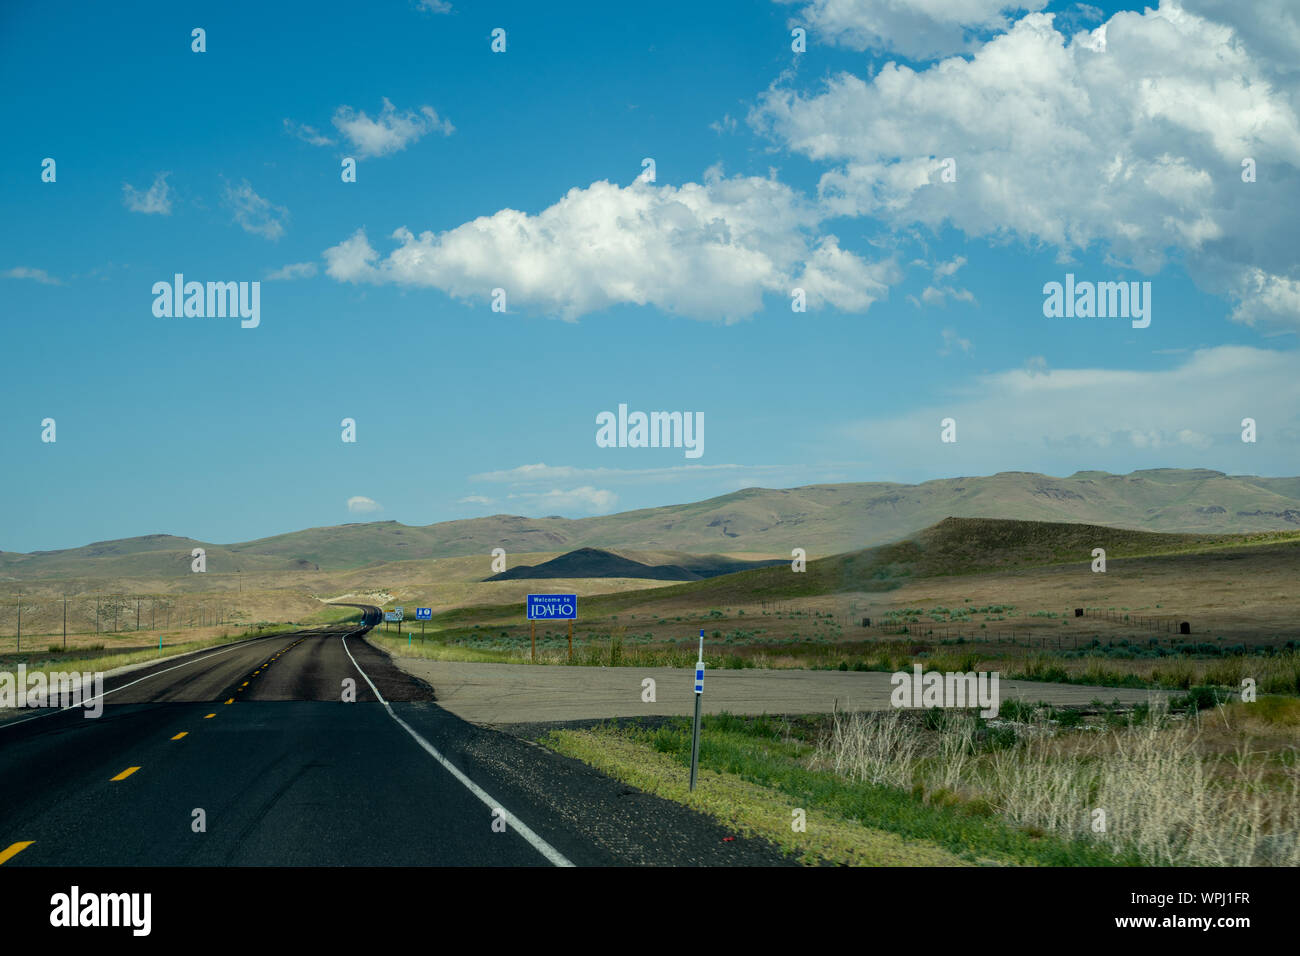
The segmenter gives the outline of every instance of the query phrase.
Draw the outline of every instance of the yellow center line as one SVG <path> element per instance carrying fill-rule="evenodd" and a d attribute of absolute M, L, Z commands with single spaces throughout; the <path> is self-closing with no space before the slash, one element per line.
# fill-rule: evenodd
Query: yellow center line
<path fill-rule="evenodd" d="M 129 767 L 111 779 L 111 782 L 118 782 L 123 780 L 130 776 L 141 768 L 137 766 Z"/>
<path fill-rule="evenodd" d="M 14 843 L 2 852 L 0 852 L 0 866 L 34 843 L 36 841 L 22 841 Z"/>
<path fill-rule="evenodd" d="M 260 670 L 253 672 L 253 676 L 258 676 L 256 675 L 260 674 Z"/>
<path fill-rule="evenodd" d="M 241 690 L 244 687 L 248 686 L 248 682 L 244 682 L 241 686 Z"/>
<path fill-rule="evenodd" d="M 204 719 L 210 719 L 216 717 L 215 713 L 209 713 L 211 714 L 205 715 Z"/>
<path fill-rule="evenodd" d="M 233 704 L 235 698 L 231 698 L 225 702 L 227 706 L 228 705 Z"/>
<path fill-rule="evenodd" d="M 171 738 L 172 741 L 178 740 L 182 738 L 188 734 L 188 732 L 181 732 Z"/>

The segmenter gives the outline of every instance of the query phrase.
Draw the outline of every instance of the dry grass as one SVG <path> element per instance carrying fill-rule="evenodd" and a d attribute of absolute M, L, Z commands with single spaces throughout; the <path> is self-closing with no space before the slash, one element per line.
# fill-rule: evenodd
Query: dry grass
<path fill-rule="evenodd" d="M 836 714 L 810 763 L 852 779 L 923 791 L 926 798 L 984 802 L 1009 823 L 1066 837 L 1109 841 L 1117 851 L 1134 851 L 1153 865 L 1300 866 L 1300 752 L 1293 728 L 1288 749 L 1274 741 L 1263 751 L 1245 729 L 1236 734 L 1231 752 L 1223 752 L 1224 713 L 1178 723 L 1158 714 L 1121 728 L 1061 733 L 1045 722 L 1021 727 L 1014 745 L 978 748 L 976 720 L 962 713 L 934 711 L 929 733 L 919 733 L 916 721 L 894 712 Z M 1105 812 L 1105 832 L 1094 832 L 1097 809 Z"/>

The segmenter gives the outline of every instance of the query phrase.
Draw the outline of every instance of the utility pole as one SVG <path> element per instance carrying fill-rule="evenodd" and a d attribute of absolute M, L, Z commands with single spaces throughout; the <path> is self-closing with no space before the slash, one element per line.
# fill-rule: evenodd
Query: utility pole
<path fill-rule="evenodd" d="M 67 600 L 65 595 L 63 602 L 63 647 L 65 651 L 67 647 Z"/>
<path fill-rule="evenodd" d="M 21 652 L 21 593 L 20 591 L 17 604 L 17 650 Z"/>

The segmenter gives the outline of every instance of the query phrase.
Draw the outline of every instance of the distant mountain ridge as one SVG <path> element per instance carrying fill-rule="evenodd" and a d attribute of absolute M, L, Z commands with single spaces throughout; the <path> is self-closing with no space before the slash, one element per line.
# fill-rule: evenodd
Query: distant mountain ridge
<path fill-rule="evenodd" d="M 883 482 L 814 485 L 788 489 L 750 488 L 702 501 L 579 519 L 494 516 L 411 527 L 391 521 L 314 528 L 227 546 L 160 534 L 90 544 L 79 548 L 24 554 L 0 551 L 0 577 L 13 579 L 46 576 L 163 575 L 188 573 L 191 548 L 205 547 L 209 570 L 345 570 L 394 561 L 487 554 L 499 546 L 509 553 L 569 551 L 586 547 L 630 553 L 630 549 L 701 554 L 738 553 L 788 556 L 795 547 L 804 549 L 810 559 L 899 540 L 950 517 L 989 518 L 1093 524 L 1150 531 L 1215 534 L 1295 529 L 1300 527 L 1300 477 L 1231 476 L 1208 469 L 1154 469 L 1119 475 L 1087 470 L 1063 478 L 1027 472 L 1005 472 L 989 476 L 940 479 L 913 485 Z"/>
<path fill-rule="evenodd" d="M 699 556 L 686 554 L 674 555 L 675 563 L 667 564 L 639 560 L 631 554 L 623 554 L 605 549 L 581 548 L 537 565 L 521 565 L 482 579 L 488 581 L 524 579 L 625 578 L 636 578 L 671 581 L 696 581 L 725 574 L 788 563 L 785 559 L 750 561 L 728 559 L 721 555 Z"/>

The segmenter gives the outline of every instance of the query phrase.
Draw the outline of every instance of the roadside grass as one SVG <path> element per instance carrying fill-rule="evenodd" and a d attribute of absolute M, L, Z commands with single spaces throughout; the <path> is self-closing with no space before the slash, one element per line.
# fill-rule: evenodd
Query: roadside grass
<path fill-rule="evenodd" d="M 723 714 L 705 717 L 699 758 L 704 777 L 693 795 L 682 784 L 689 767 L 691 730 L 686 718 L 672 718 L 656 727 L 611 723 L 590 731 L 554 730 L 542 741 L 557 751 L 585 761 L 617 779 L 707 812 L 722 822 L 764 837 L 805 860 L 874 865 L 899 865 L 899 840 L 905 841 L 902 862 L 927 863 L 935 851 L 949 855 L 949 862 L 990 865 L 1049 865 L 1072 866 L 1138 865 L 1141 859 L 1134 853 L 1117 853 L 1097 839 L 1063 837 L 1035 828 L 1022 828 L 1000 819 L 988 801 L 964 798 L 949 790 L 899 786 L 844 774 L 819 759 L 819 719 L 810 718 L 811 735 L 792 735 L 790 726 L 767 717 L 747 718 Z M 807 834 L 792 831 L 794 809 L 807 811 Z M 762 796 L 731 783 L 732 778 L 762 791 Z"/>
<path fill-rule="evenodd" d="M 27 673 L 50 673 L 71 670 L 87 672 L 103 672 L 126 666 L 192 652 L 242 640 L 290 632 L 300 629 L 300 625 L 276 624 L 229 630 L 213 636 L 170 644 L 164 642 L 161 652 L 157 647 L 109 655 L 96 655 L 92 653 L 78 653 L 71 649 L 65 654 L 51 646 L 40 657 L 15 658 L 11 655 L 0 661 L 0 667 L 13 668 L 20 662 L 25 664 Z M 174 638 L 180 635 L 166 635 Z"/>
<path fill-rule="evenodd" d="M 804 832 L 795 832 L 793 810 L 800 808 L 781 792 L 754 783 L 735 773 L 702 768 L 696 791 L 689 791 L 689 767 L 673 756 L 656 751 L 644 741 L 606 727 L 593 731 L 553 730 L 544 742 L 560 753 L 582 761 L 612 777 L 637 788 L 701 811 L 743 834 L 765 838 L 806 864 L 832 863 L 867 866 L 909 866 L 972 865 L 965 857 L 924 841 L 906 839 L 896 833 L 872 827 L 834 813 L 811 808 L 805 811 Z"/>
<path fill-rule="evenodd" d="M 1020 703 L 1010 710 L 1014 720 L 986 721 L 969 711 L 849 713 L 792 718 L 705 716 L 700 748 L 701 785 L 693 795 L 681 786 L 689 767 L 690 721 L 675 717 L 656 725 L 630 721 L 608 723 L 590 731 L 552 730 L 543 742 L 627 783 L 708 812 L 719 820 L 765 837 L 803 859 L 842 863 L 897 859 L 872 842 L 881 831 L 938 849 L 966 862 L 1021 865 L 1300 866 L 1300 701 L 1262 697 L 1257 704 L 1232 703 L 1181 716 L 1142 708 L 1126 716 L 1113 711 L 1085 720 L 1079 713 Z M 791 812 L 807 810 L 808 834 L 791 832 Z M 731 789 L 732 777 L 766 795 Z"/>
<path fill-rule="evenodd" d="M 432 660 L 524 664 L 533 662 L 531 646 L 526 635 L 521 645 L 517 640 L 484 638 L 459 638 L 442 633 L 426 634 L 423 641 L 415 631 L 413 639 L 373 629 L 366 637 L 396 657 Z M 628 646 L 616 640 L 611 644 L 608 638 L 597 642 L 586 643 L 575 637 L 572 660 L 568 655 L 567 636 L 538 638 L 536 660 L 537 665 L 609 666 L 645 667 L 658 666 L 689 668 L 697 660 L 694 652 L 676 648 Z M 722 668 L 736 665 L 736 661 L 723 656 L 707 655 L 706 660 L 711 667 Z M 750 663 L 741 666 L 756 666 Z"/>
<path fill-rule="evenodd" d="M 347 621 L 353 621 L 360 622 L 363 616 L 363 612 L 357 608 L 327 604 L 319 610 L 305 617 L 301 624 L 324 624 L 341 623 Z"/>
<path fill-rule="evenodd" d="M 429 639 L 422 641 L 417 638 L 408 644 L 408 638 L 372 630 L 366 634 L 367 640 L 394 656 L 398 657 L 445 661 L 459 661 L 479 663 L 527 663 L 527 656 L 520 658 L 516 651 L 505 649 L 476 649 Z"/>

